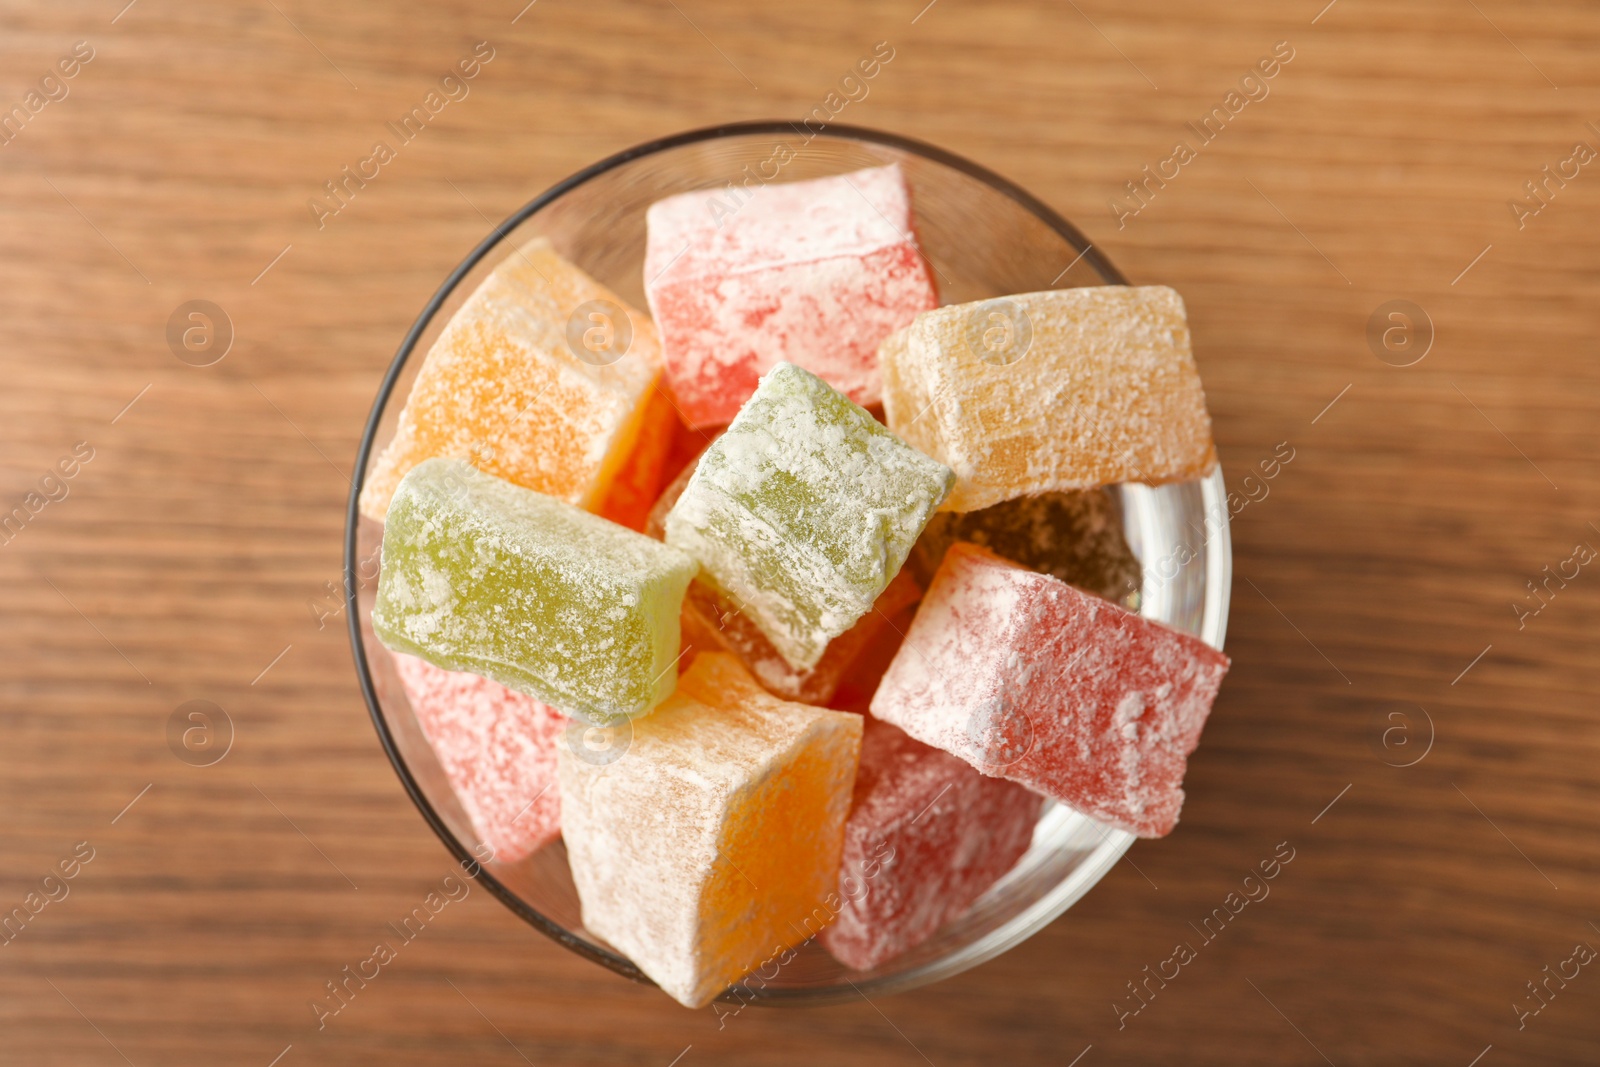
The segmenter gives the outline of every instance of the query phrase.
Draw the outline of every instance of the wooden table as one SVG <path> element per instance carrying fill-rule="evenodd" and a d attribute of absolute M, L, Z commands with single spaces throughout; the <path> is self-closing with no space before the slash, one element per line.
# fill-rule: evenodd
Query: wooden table
<path fill-rule="evenodd" d="M 0 552 L 5 657 L 0 680 L 0 908 L 44 904 L 0 950 L 0 1063 L 75 1064 L 836 1063 L 1554 1064 L 1592 1060 L 1600 1028 L 1600 969 L 1563 961 L 1600 942 L 1600 726 L 1595 725 L 1600 573 L 1573 560 L 1600 545 L 1596 448 L 1600 166 L 1573 161 L 1600 148 L 1600 9 L 1572 1 L 1522 9 L 1501 0 L 998 4 L 950 0 L 755 8 L 739 2 L 332 4 L 87 0 L 4 6 L 0 104 L 24 107 L 0 153 L 0 509 L 26 508 Z M 450 909 L 319 1033 L 308 1002 L 447 873 L 447 859 L 383 759 L 357 690 L 341 619 L 328 617 L 354 446 L 381 371 L 427 294 L 490 225 L 550 183 L 611 151 L 679 128 L 810 112 L 880 40 L 895 58 L 837 118 L 931 140 L 999 170 L 1073 218 L 1135 281 L 1171 283 L 1185 295 L 1230 485 L 1286 441 L 1296 457 L 1236 516 L 1230 675 L 1190 774 L 1184 822 L 1169 840 L 1140 843 L 1085 900 L 1028 944 L 973 972 L 914 993 L 808 1011 L 748 1010 L 724 1025 L 606 973 L 544 940 L 480 890 Z M 320 230 L 307 203 L 482 40 L 495 54 L 469 88 Z M 168 746 L 175 709 L 200 699 L 227 711 L 232 748 L 213 766 L 185 765 Z M 200 368 L 176 359 L 165 332 L 190 300 L 220 305 L 234 332 L 224 359 Z M 1209 943 L 1194 929 L 1285 841 L 1294 860 Z M 1130 988 L 1185 940 L 1197 955 L 1134 1016 Z M 1422 308 L 1433 336 L 1420 318 L 1382 344 L 1390 300 Z M 1240 81 L 1276 47 L 1284 57 L 1271 80 Z M 1109 206 L 1150 165 L 1141 201 Z"/>

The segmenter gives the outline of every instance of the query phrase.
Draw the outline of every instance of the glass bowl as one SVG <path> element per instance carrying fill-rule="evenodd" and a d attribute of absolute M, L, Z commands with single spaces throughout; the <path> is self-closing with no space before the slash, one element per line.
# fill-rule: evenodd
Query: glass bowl
<path fill-rule="evenodd" d="M 504 255 L 537 235 L 637 308 L 646 308 L 642 281 L 646 208 L 661 197 L 692 190 L 813 178 L 898 161 L 912 189 L 920 243 L 938 278 L 942 302 L 955 303 L 1054 288 L 1128 283 L 1121 273 L 1066 220 L 1028 193 L 988 170 L 939 148 L 880 131 L 835 125 L 818 132 L 787 122 L 755 122 L 691 131 L 634 147 L 588 167 L 537 196 L 492 231 L 442 283 L 407 334 L 379 388 L 360 446 L 348 515 L 345 551 L 346 607 L 358 677 L 383 747 L 419 812 L 459 861 L 472 861 L 477 838 L 418 725 L 386 651 L 376 640 L 369 621 L 376 585 L 382 526 L 359 516 L 357 498 L 378 445 L 388 441 L 420 360 L 451 315 Z M 1027 854 L 967 913 L 915 949 L 868 972 L 849 971 L 811 942 L 770 981 L 734 987 L 723 998 L 771 1004 L 795 1004 L 919 986 L 964 971 L 1013 947 L 1059 916 L 1099 881 L 1135 838 L 1054 803 L 1044 811 Z M 1145 568 L 1138 610 L 1221 648 L 1228 614 L 1231 556 L 1224 482 L 1219 469 L 1203 481 L 1157 487 L 1119 486 L 1128 541 Z M 558 841 L 519 863 L 483 866 L 479 881 L 519 917 L 570 949 L 630 979 L 648 981 L 631 962 L 585 930 L 562 843 Z"/>

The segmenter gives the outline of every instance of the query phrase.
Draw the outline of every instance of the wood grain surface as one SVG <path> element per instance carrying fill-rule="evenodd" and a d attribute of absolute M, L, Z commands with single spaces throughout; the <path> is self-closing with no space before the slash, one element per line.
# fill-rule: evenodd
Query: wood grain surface
<path fill-rule="evenodd" d="M 0 21 L 0 106 L 24 108 L 0 149 L 0 508 L 26 512 L 0 545 L 0 911 L 45 902 L 0 945 L 0 1062 L 7 1064 L 789 1064 L 1555 1064 L 1593 1061 L 1600 1032 L 1600 968 L 1573 963 L 1576 945 L 1600 946 L 1600 726 L 1596 725 L 1600 572 L 1570 559 L 1600 542 L 1599 403 L 1600 164 L 1574 161 L 1600 147 L 1600 8 L 1573 0 L 1519 6 L 1506 0 L 980 3 L 970 0 L 758 5 L 723 0 L 357 3 L 64 0 L 4 3 Z M 498 220 L 549 184 L 614 150 L 682 128 L 811 112 L 880 40 L 895 57 L 836 118 L 931 140 L 1002 172 L 1069 216 L 1136 281 L 1169 283 L 1184 293 L 1230 485 L 1287 441 L 1295 456 L 1236 516 L 1230 674 L 1190 773 L 1184 822 L 1170 839 L 1140 843 L 1088 897 L 1029 943 L 972 972 L 916 992 L 810 1010 L 693 1013 L 566 953 L 479 891 L 454 904 L 321 1031 L 308 1003 L 448 873 L 448 860 L 384 760 L 358 693 L 341 618 L 327 616 L 356 441 L 379 378 L 410 321 L 447 271 Z M 495 53 L 470 87 L 320 230 L 306 204 L 481 41 Z M 196 699 L 220 705 L 234 726 L 230 750 L 211 767 L 182 763 L 167 743 L 174 709 Z M 224 359 L 198 368 L 174 357 L 168 319 L 190 299 L 224 308 L 235 335 Z M 1369 342 L 1369 319 L 1389 300 L 1413 301 L 1432 322 L 1432 345 L 1417 363 Z M 1293 861 L 1209 943 L 1194 929 L 1285 841 Z M 1137 1013 L 1131 989 L 1187 940 L 1197 952 Z M 1240 82 L 1276 46 L 1293 53 L 1270 80 Z M 1171 177 L 1112 207 L 1146 165 Z M 1227 123 L 1204 144 L 1191 127 L 1219 106 Z M 1194 158 L 1167 166 L 1180 139 Z"/>

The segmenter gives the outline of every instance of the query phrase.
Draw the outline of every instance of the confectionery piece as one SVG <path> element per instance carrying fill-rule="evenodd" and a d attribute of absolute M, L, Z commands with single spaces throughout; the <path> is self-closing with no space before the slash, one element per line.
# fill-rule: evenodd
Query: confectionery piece
<path fill-rule="evenodd" d="M 765 185 L 755 189 L 710 189 L 672 196 L 650 207 L 645 271 L 647 298 L 662 335 L 667 378 L 688 423 L 695 427 L 726 424 L 754 389 L 760 376 L 778 361 L 791 361 L 817 374 L 860 404 L 876 403 L 882 393 L 876 348 L 882 339 L 938 303 L 931 274 L 912 230 L 910 197 L 898 164 L 813 180 Z"/>
<path fill-rule="evenodd" d="M 1100 489 L 1054 492 L 1014 499 L 973 512 L 941 512 L 932 518 L 906 564 L 926 586 L 949 547 L 958 540 L 978 544 L 1015 563 L 1051 575 L 1082 589 L 1136 610 L 1142 578 L 1142 567 L 1125 539 L 1121 508 L 1112 490 Z"/>
<path fill-rule="evenodd" d="M 484 471 L 581 507 L 597 506 L 632 447 L 660 369 L 660 343 L 652 322 L 555 252 L 542 237 L 515 251 L 499 264 L 448 322 L 419 369 L 392 440 L 373 464 L 362 490 L 361 511 L 381 522 L 398 482 L 416 463 L 431 457 L 465 458 Z"/>
<path fill-rule="evenodd" d="M 729 428 L 707 448 L 664 523 L 666 541 L 699 560 L 703 575 L 757 627 L 795 670 L 806 670 L 817 665 L 829 641 L 845 632 L 869 609 L 899 570 L 923 527 L 952 484 L 951 471 L 901 442 L 859 407 L 811 373 L 787 362 L 770 370 Z"/>
<path fill-rule="evenodd" d="M 663 485 L 669 484 L 677 477 L 692 469 L 694 462 L 700 454 L 722 430 L 721 426 L 692 429 L 683 423 L 679 412 L 679 424 L 663 468 Z M 664 377 L 662 388 L 670 397 L 670 391 L 666 390 Z"/>
<path fill-rule="evenodd" d="M 868 970 L 922 943 L 944 924 L 960 916 L 1028 850 L 1043 799 L 1017 783 L 982 775 L 963 760 L 918 742 L 890 724 L 869 719 L 865 727 L 851 813 L 847 822 L 839 892 L 842 903 L 837 920 L 821 932 L 818 939 L 836 959 L 855 970 Z"/>
<path fill-rule="evenodd" d="M 946 307 L 925 314 L 881 346 L 887 425 L 913 446 L 953 468 L 958 482 L 944 505 L 947 510 L 972 511 L 1023 495 L 1133 481 L 1154 484 L 1200 478 L 1216 464 L 1210 424 L 1180 296 L 1170 288 L 1112 286 L 1046 291 Z"/>
<path fill-rule="evenodd" d="M 685 629 L 697 647 L 717 648 L 733 653 L 767 690 L 785 698 L 811 704 L 829 704 L 845 674 L 867 648 L 889 635 L 898 613 L 921 598 L 922 587 L 903 569 L 889 584 L 871 608 L 853 626 L 829 642 L 818 662 L 809 669 L 795 670 L 754 622 L 712 586 L 698 580 L 691 583 L 684 604 Z"/>
<path fill-rule="evenodd" d="M 597 506 L 593 508 L 596 514 L 634 530 L 643 531 L 652 507 L 660 492 L 666 469 L 683 427 L 670 398 L 659 383 L 647 401 L 632 448 Z"/>
<path fill-rule="evenodd" d="M 554 708 L 475 674 L 445 670 L 413 656 L 397 652 L 392 658 L 414 714 L 481 842 L 488 846 L 496 863 L 516 863 L 560 835 L 560 798 L 556 778 L 556 749 L 571 721 Z"/>
<path fill-rule="evenodd" d="M 392 650 L 411 653 L 442 667 L 486 676 L 580 718 L 600 724 L 647 711 L 670 694 L 675 684 L 682 596 L 696 566 L 685 553 L 552 498 L 485 474 L 460 459 L 430 459 L 412 468 L 397 490 L 385 525 L 380 579 L 372 619 L 376 635 Z"/>
<path fill-rule="evenodd" d="M 711 585 L 698 579 L 692 582 L 685 597 L 682 624 L 683 640 L 698 650 L 728 651 L 735 654 L 768 691 L 785 698 L 812 704 L 830 704 L 842 680 L 855 669 L 859 656 L 889 638 L 897 626 L 903 631 L 905 623 L 896 623 L 896 616 L 921 598 L 922 586 L 903 568 L 867 612 L 850 629 L 831 641 L 815 666 L 801 671 L 791 667 L 763 633 L 736 605 Z M 693 472 L 692 464 L 664 491 L 652 510 L 644 532 L 657 537 L 664 536 L 664 517 L 677 500 Z"/>
<path fill-rule="evenodd" d="M 699 457 L 717 435 L 708 433 L 698 447 L 683 457 L 683 461 L 676 475 L 667 482 L 652 505 L 643 528 L 644 534 L 659 539 L 665 539 L 665 527 L 666 517 L 681 495 L 694 473 Z"/>
<path fill-rule="evenodd" d="M 577 746 L 558 749 L 564 838 L 586 928 L 624 953 L 671 996 L 689 1006 L 701 1006 L 752 969 L 814 935 L 833 917 L 844 828 L 860 746 L 862 717 L 781 700 L 764 692 L 729 654 L 700 654 L 681 679 L 679 690 L 651 715 L 632 721 L 621 754 L 588 761 Z"/>
<path fill-rule="evenodd" d="M 871 699 L 894 657 L 902 644 L 904 635 L 909 630 L 918 606 L 913 603 L 890 617 L 884 631 L 877 635 L 869 645 L 859 652 L 843 672 L 832 696 L 826 703 L 831 708 L 867 714 Z"/>
<path fill-rule="evenodd" d="M 1051 577 L 1016 566 L 977 546 L 959 543 L 949 550 L 900 649 L 872 701 L 871 714 L 899 726 L 916 739 L 962 757 L 984 773 L 1016 781 L 1115 827 L 1146 837 L 1164 836 L 1175 826 L 1183 800 L 1182 779 L 1229 661 L 1199 639 L 1145 619 Z"/>

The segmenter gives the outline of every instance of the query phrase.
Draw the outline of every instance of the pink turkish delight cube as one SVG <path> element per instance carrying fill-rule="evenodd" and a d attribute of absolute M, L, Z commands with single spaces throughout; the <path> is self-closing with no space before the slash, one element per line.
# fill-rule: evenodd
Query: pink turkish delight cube
<path fill-rule="evenodd" d="M 492 850 L 495 863 L 513 863 L 525 858 L 560 835 L 560 797 L 556 777 L 556 749 L 571 721 L 554 708 L 478 675 L 445 670 L 412 655 L 393 653 L 396 669 L 414 712 L 451 785 L 483 843 Z"/>
<path fill-rule="evenodd" d="M 645 274 L 648 302 L 662 338 L 666 380 L 689 426 L 696 428 L 728 423 L 764 373 L 783 360 L 803 366 L 864 407 L 879 402 L 882 390 L 877 351 L 880 341 L 938 303 L 932 275 L 914 236 L 909 192 L 898 164 L 813 180 L 685 193 L 661 200 L 649 208 Z"/>
<path fill-rule="evenodd" d="M 835 921 L 820 932 L 819 940 L 836 959 L 855 970 L 869 970 L 921 944 L 947 923 L 959 917 L 1028 850 L 1043 799 L 1018 784 L 982 775 L 963 760 L 918 742 L 892 725 L 868 718 L 863 738 L 851 812 L 846 824 L 839 890 L 841 906 Z"/>
<path fill-rule="evenodd" d="M 1109 825 L 1146 837 L 1162 837 L 1174 828 L 1184 799 L 1182 777 L 1230 661 L 1199 639 L 1146 619 L 1049 576 L 1022 568 L 975 546 L 960 542 L 948 552 L 901 647 L 873 698 L 871 712 L 923 742 L 960 756 L 986 774 L 1016 781 Z"/>

